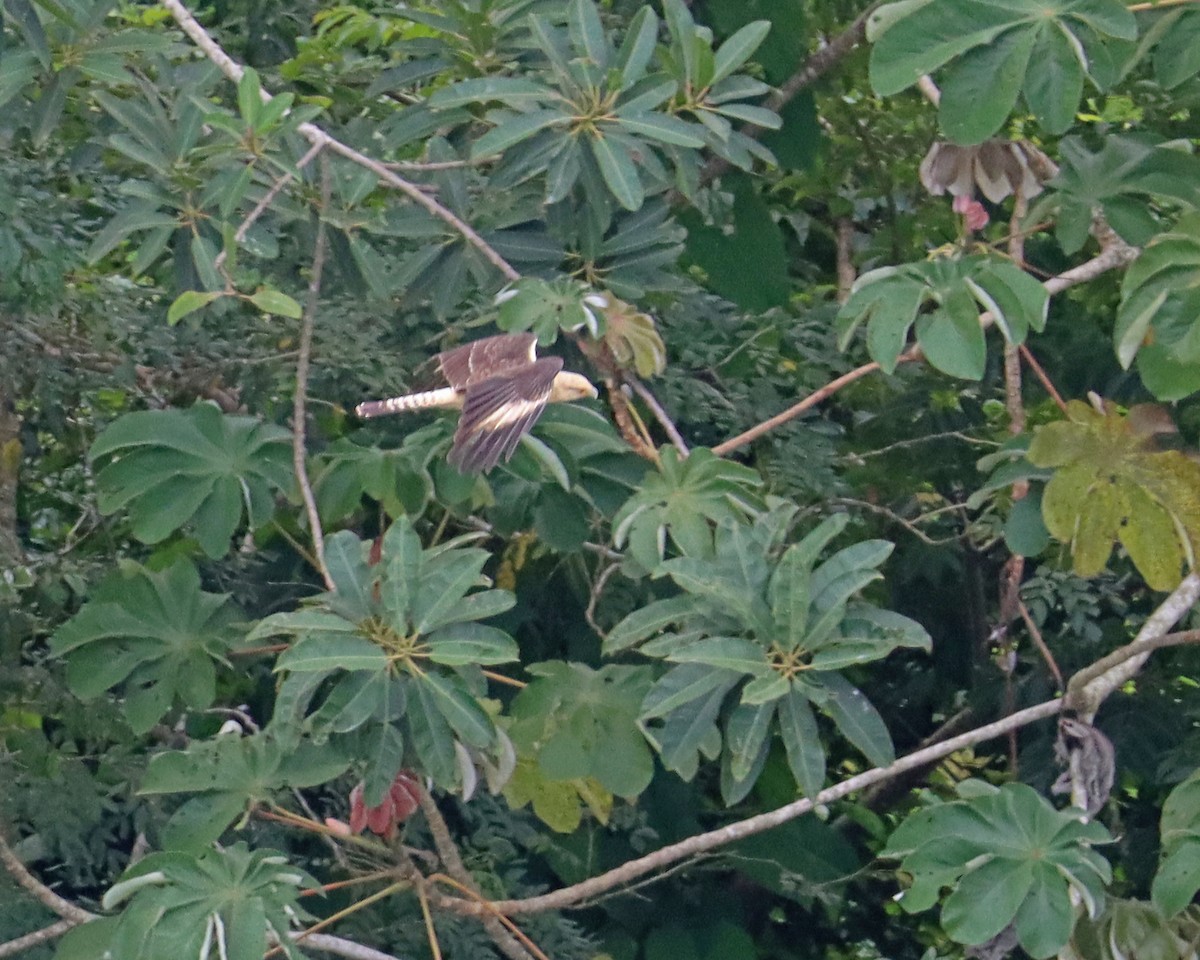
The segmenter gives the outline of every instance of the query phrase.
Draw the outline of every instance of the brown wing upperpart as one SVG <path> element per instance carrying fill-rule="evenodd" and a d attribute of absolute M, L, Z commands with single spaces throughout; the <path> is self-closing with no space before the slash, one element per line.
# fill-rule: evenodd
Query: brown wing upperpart
<path fill-rule="evenodd" d="M 536 363 L 536 335 L 529 333 L 517 333 L 492 336 L 437 354 L 437 363 L 448 384 L 458 390 L 464 390 L 474 383 L 511 372 L 517 372 Z"/>
<path fill-rule="evenodd" d="M 467 386 L 463 411 L 458 424 L 448 462 L 461 472 L 484 471 L 511 457 L 522 435 L 531 428 L 546 406 L 554 379 L 562 368 L 562 358 L 546 357 L 527 364 L 522 368 L 504 375 L 490 377 Z"/>

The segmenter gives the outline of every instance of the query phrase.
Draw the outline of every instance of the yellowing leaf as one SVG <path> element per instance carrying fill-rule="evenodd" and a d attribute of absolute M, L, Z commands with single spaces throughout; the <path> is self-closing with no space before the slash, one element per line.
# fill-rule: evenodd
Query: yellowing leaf
<path fill-rule="evenodd" d="M 645 313 L 639 312 L 628 303 L 610 296 L 608 307 L 602 310 L 607 322 L 607 333 L 605 338 L 617 359 L 624 366 L 632 365 L 640 377 L 651 377 L 662 373 L 666 365 L 666 347 L 655 326 L 653 318 Z"/>
<path fill-rule="evenodd" d="M 1107 564 L 1114 542 L 1120 542 L 1145 580 L 1154 589 L 1169 590 L 1179 583 L 1184 565 L 1193 569 L 1200 540 L 1200 464 L 1179 452 L 1156 450 L 1154 436 L 1142 427 L 1138 407 L 1126 414 L 1107 404 L 1103 413 L 1081 402 L 1070 403 L 1067 420 L 1039 428 L 1029 449 L 1029 460 L 1038 466 L 1058 468 L 1045 489 L 1042 515 L 1051 534 L 1071 546 L 1076 574 L 1087 576 L 1100 572 Z"/>

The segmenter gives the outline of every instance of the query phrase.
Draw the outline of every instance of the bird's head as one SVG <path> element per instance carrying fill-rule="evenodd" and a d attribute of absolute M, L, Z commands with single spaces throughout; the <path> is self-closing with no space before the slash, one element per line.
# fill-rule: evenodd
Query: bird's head
<path fill-rule="evenodd" d="M 596 387 L 584 376 L 570 372 L 559 372 L 553 379 L 549 402 L 568 402 L 588 398 L 593 399 L 599 396 Z"/>

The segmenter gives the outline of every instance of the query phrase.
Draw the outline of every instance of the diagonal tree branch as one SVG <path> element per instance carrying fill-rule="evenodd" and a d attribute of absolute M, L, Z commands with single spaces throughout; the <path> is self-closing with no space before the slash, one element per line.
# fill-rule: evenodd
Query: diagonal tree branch
<path fill-rule="evenodd" d="M 675 843 L 570 887 L 526 899 L 494 902 L 490 907 L 509 915 L 568 908 L 666 869 L 682 861 L 773 828 L 865 788 L 931 764 L 959 750 L 1009 733 L 1068 709 L 1081 710 L 1080 696 L 1085 696 L 1093 714 L 1104 698 L 1134 675 L 1154 649 L 1200 641 L 1200 630 L 1169 634 L 1170 628 L 1200 600 L 1200 574 L 1192 574 L 1155 610 L 1131 643 L 1077 673 L 1068 685 L 1068 695 L 1018 711 L 996 721 L 911 752 L 887 766 L 868 770 L 823 790 L 814 797 L 802 799 L 773 810 Z M 450 901 L 443 906 L 472 916 L 482 911 L 482 906 L 466 900 Z"/>
<path fill-rule="evenodd" d="M 866 37 L 866 28 L 870 17 L 881 4 L 883 0 L 877 0 L 871 4 L 841 33 L 810 55 L 795 73 L 762 104 L 766 108 L 776 113 L 800 92 L 813 84 L 848 56 Z M 721 175 L 731 165 L 723 158 L 717 157 L 707 164 L 701 175 L 701 182 L 706 183 Z M 747 123 L 739 131 L 749 137 L 756 138 L 762 134 L 763 128 Z"/>
<path fill-rule="evenodd" d="M 416 184 L 400 176 L 383 164 L 370 158 L 335 138 L 311 122 L 298 124 L 297 131 L 314 146 L 334 152 L 371 171 L 383 182 L 398 190 L 435 217 L 445 222 L 477 250 L 509 280 L 520 279 L 520 274 L 469 225 L 450 210 L 431 197 Z M 183 31 L 209 59 L 234 83 L 240 82 L 245 69 L 231 58 L 179 0 L 163 0 L 163 4 Z M 264 101 L 270 100 L 270 95 L 263 91 Z"/>
<path fill-rule="evenodd" d="M 1107 224 L 1098 220 L 1093 225 L 1093 233 L 1101 243 L 1101 251 L 1090 260 L 1045 281 L 1042 286 L 1052 295 L 1095 278 L 1109 271 L 1126 265 L 1136 259 L 1141 250 L 1124 242 Z M 713 447 L 712 452 L 722 456 L 752 441 L 810 409 L 851 383 L 879 369 L 879 364 L 872 362 L 854 369 L 820 388 L 791 407 L 734 437 Z M 919 347 L 915 345 L 898 358 L 897 363 L 922 359 Z M 986 327 L 993 322 L 991 312 L 980 314 L 980 323 Z"/>

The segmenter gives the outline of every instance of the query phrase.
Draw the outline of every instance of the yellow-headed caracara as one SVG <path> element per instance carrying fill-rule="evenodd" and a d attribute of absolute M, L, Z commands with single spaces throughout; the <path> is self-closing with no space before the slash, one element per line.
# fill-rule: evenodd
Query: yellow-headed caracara
<path fill-rule="evenodd" d="M 548 403 L 597 397 L 596 388 L 582 375 L 563 371 L 561 357 L 536 357 L 536 336 L 530 332 L 489 337 L 437 354 L 436 365 L 448 387 L 357 405 L 355 412 L 361 419 L 414 410 L 442 408 L 462 410 L 447 462 L 462 472 L 486 471 L 511 457 L 522 435 L 529 431 Z"/>

